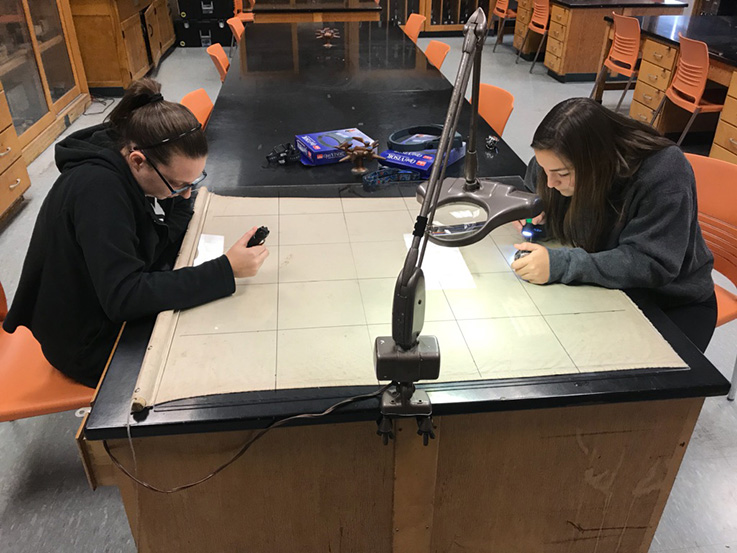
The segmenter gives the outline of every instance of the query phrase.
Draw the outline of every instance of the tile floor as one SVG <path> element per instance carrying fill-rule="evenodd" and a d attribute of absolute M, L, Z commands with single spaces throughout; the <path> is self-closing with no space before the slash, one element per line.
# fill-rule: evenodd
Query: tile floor
<path fill-rule="evenodd" d="M 135 550 L 119 494 L 115 489 L 102 488 L 92 493 L 88 488 L 73 440 L 79 421 L 72 412 L 0 424 L 0 550 L 4 553 L 105 553 L 129 553 Z M 651 553 L 722 553 L 737 550 L 737 402 L 731 403 L 724 398 L 710 398 L 706 402 L 651 548 Z M 482 80 L 507 88 L 516 96 L 516 106 L 503 137 L 524 160 L 532 156 L 529 141 L 539 121 L 555 103 L 572 96 L 589 96 L 590 83 L 561 84 L 547 76 L 540 64 L 530 76 L 528 61 L 515 66 L 512 46 L 504 46 L 493 55 L 487 48 L 483 62 Z M 15 292 L 26 247 L 38 209 L 57 174 L 53 161 L 53 148 L 48 148 L 29 168 L 32 184 L 22 210 L 0 229 L 0 278 L 11 300 Z M 219 79 L 205 51 L 198 49 L 177 49 L 163 61 L 156 76 L 163 84 L 164 96 L 177 100 L 192 89 L 193 76 L 214 100 L 219 89 Z M 737 341 L 737 322 L 717 329 L 706 355 L 726 375 L 731 374 Z M 460 38 L 442 38 L 453 46 L 444 63 L 445 72 L 452 80 L 460 55 Z M 99 122 L 104 115 L 85 115 L 71 126 L 68 132 Z M 605 104 L 611 108 L 616 104 L 617 91 L 605 95 Z M 101 106 L 94 104 L 87 113 L 99 111 Z M 378 324 L 374 333 L 388 330 Z M 420 47 L 426 46 L 428 39 L 419 39 Z M 730 284 L 717 276 L 720 284 Z"/>

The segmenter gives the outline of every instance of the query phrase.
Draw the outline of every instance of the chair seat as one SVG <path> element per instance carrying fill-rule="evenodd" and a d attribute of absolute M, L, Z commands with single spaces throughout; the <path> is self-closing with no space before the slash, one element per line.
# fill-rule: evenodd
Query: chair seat
<path fill-rule="evenodd" d="M 666 96 L 676 105 L 692 113 L 694 112 L 696 108 L 700 108 L 701 113 L 718 112 L 722 111 L 723 107 L 723 104 L 710 102 L 702 97 L 701 102 L 697 104 L 683 97 L 671 87 L 666 90 Z"/>
<path fill-rule="evenodd" d="M 718 316 L 717 321 L 717 326 L 725 324 L 733 320 L 737 319 L 737 295 L 733 294 L 727 290 L 715 284 L 715 290 L 717 301 Z"/>
<path fill-rule="evenodd" d="M 243 24 L 247 23 L 254 22 L 254 14 L 251 12 L 239 12 L 236 17 L 240 19 Z"/>
<path fill-rule="evenodd" d="M 44 357 L 40 346 L 28 328 L 19 327 L 13 334 L 9 334 L 0 328 L 0 422 L 76 409 L 89 406 L 95 390 L 71 380 L 49 364 Z"/>
<path fill-rule="evenodd" d="M 637 75 L 638 72 L 636 68 L 628 68 L 618 64 L 611 59 L 607 57 L 604 62 L 604 64 L 610 71 L 614 73 L 621 74 L 627 77 L 632 77 L 633 75 Z"/>

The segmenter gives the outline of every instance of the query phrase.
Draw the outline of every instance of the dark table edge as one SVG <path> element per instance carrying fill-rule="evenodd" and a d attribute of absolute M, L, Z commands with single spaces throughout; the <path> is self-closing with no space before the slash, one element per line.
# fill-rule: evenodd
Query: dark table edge
<path fill-rule="evenodd" d="M 689 369 L 663 368 L 553 376 L 450 383 L 425 383 L 419 386 L 429 392 L 436 416 L 486 412 L 549 408 L 624 402 L 693 398 L 726 395 L 730 384 L 662 312 L 637 291 L 627 293 L 686 363 Z M 321 412 L 342 399 L 375 391 L 377 387 L 361 386 L 228 394 L 229 405 L 211 405 L 224 399 L 223 395 L 178 402 L 179 406 L 163 406 L 147 412 L 142 420 L 130 419 L 132 437 L 140 437 L 243 430 L 266 427 L 274 421 L 297 414 Z M 324 418 L 298 424 L 318 424 L 377 420 L 379 401 L 374 398 L 352 404 Z M 118 421 L 113 425 L 97 420 L 94 407 L 85 427 L 85 438 L 90 440 L 123 439 L 127 437 L 127 425 Z M 150 319 L 129 325 L 121 341 L 134 341 L 150 334 L 154 320 Z M 171 421 L 173 412 L 180 414 L 177 420 Z M 97 403 L 104 397 L 102 388 Z M 196 412 L 198 417 L 189 417 Z"/>

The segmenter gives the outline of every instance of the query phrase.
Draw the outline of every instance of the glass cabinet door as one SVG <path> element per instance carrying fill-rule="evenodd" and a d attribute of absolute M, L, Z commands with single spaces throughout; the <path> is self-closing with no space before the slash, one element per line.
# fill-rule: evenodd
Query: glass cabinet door
<path fill-rule="evenodd" d="M 58 7 L 55 0 L 28 0 L 28 5 L 34 30 L 41 54 L 42 64 L 52 101 L 56 102 L 76 85 L 62 26 Z"/>
<path fill-rule="evenodd" d="M 17 134 L 20 135 L 50 111 L 46 100 L 21 0 L 0 0 L 0 76 Z"/>

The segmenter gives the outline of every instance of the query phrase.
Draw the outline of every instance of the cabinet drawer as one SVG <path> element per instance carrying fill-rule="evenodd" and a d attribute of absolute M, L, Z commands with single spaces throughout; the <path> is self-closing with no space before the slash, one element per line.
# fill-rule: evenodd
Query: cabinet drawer
<path fill-rule="evenodd" d="M 562 57 L 563 51 L 563 43 L 550 37 L 548 41 L 546 51 L 546 55 L 551 54 L 558 57 Z"/>
<path fill-rule="evenodd" d="M 720 120 L 725 121 L 737 127 L 737 98 L 731 96 L 727 96 L 725 100 L 724 106 L 722 111 Z"/>
<path fill-rule="evenodd" d="M 528 13 L 531 9 L 533 5 L 533 0 L 519 0 L 518 3 L 518 14 L 520 9 L 524 9 L 528 11 Z"/>
<path fill-rule="evenodd" d="M 570 11 L 564 8 L 557 5 L 552 5 L 551 10 L 551 23 L 553 22 L 558 23 L 562 25 L 567 25 L 570 19 Z"/>
<path fill-rule="evenodd" d="M 652 109 L 636 101 L 632 101 L 630 108 L 630 117 L 634 119 L 642 122 L 649 125 L 652 118 L 654 109 Z"/>
<path fill-rule="evenodd" d="M 116 0 L 116 2 L 120 20 L 123 21 L 145 9 L 152 3 L 152 0 Z"/>
<path fill-rule="evenodd" d="M 732 125 L 724 121 L 720 121 L 715 133 L 714 143 L 722 147 L 733 154 L 737 156 L 737 126 Z"/>
<path fill-rule="evenodd" d="M 20 143 L 19 142 L 14 127 L 11 126 L 0 133 L 0 174 L 4 172 L 8 167 L 17 160 L 21 153 Z"/>
<path fill-rule="evenodd" d="M 709 157 L 723 160 L 732 163 L 737 164 L 737 154 L 733 154 L 720 146 L 716 144 L 713 144 L 710 152 Z"/>
<path fill-rule="evenodd" d="M 12 119 L 6 99 L 5 94 L 1 89 L 0 91 L 0 130 L 3 130 L 12 125 Z"/>
<path fill-rule="evenodd" d="M 563 42 L 565 39 L 567 28 L 566 26 L 560 24 L 555 22 L 551 22 L 549 28 L 549 33 L 550 37 L 556 40 Z"/>
<path fill-rule="evenodd" d="M 728 96 L 730 96 L 734 98 L 737 98 L 737 71 L 734 71 L 732 75 L 731 82 L 728 91 Z"/>
<path fill-rule="evenodd" d="M 30 180 L 26 168 L 24 160 L 19 158 L 4 172 L 0 176 L 0 213 L 2 213 L 20 197 L 30 186 Z"/>
<path fill-rule="evenodd" d="M 545 55 L 544 65 L 554 72 L 559 74 L 561 65 L 561 58 L 553 55 Z"/>
<path fill-rule="evenodd" d="M 524 8 L 519 5 L 516 17 L 517 24 L 520 24 L 525 27 L 527 26 L 531 18 L 531 10 L 528 8 Z"/>
<path fill-rule="evenodd" d="M 643 48 L 642 58 L 643 62 L 646 61 L 666 69 L 673 69 L 677 50 L 678 49 L 658 42 L 646 40 Z"/>
<path fill-rule="evenodd" d="M 661 90 L 655 88 L 638 79 L 635 89 L 633 99 L 642 104 L 652 109 L 656 109 L 665 93 Z"/>
<path fill-rule="evenodd" d="M 653 87 L 663 91 L 666 90 L 670 82 L 671 76 L 671 71 L 655 65 L 646 61 L 642 61 L 638 79 Z"/>

